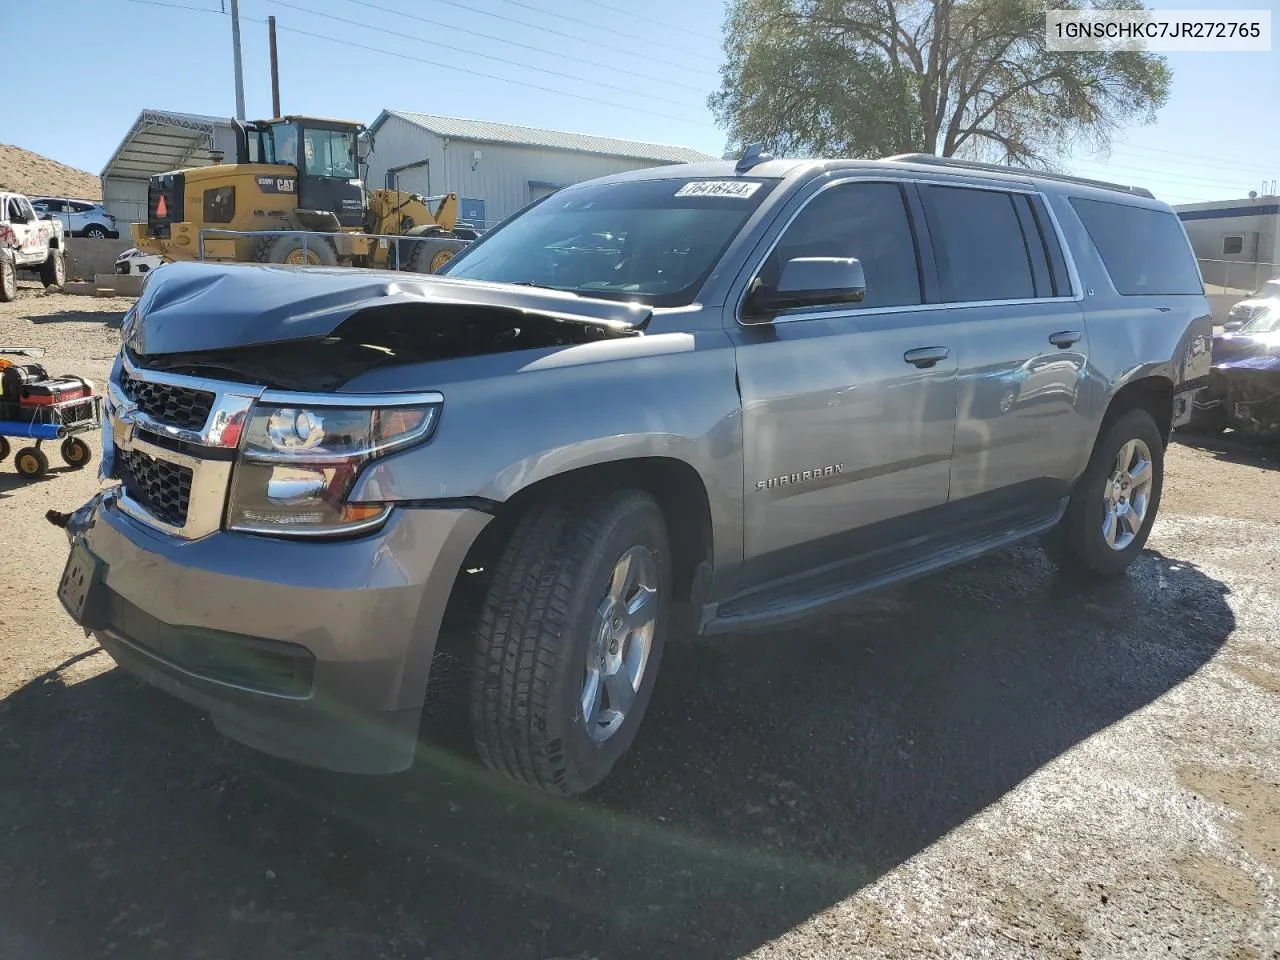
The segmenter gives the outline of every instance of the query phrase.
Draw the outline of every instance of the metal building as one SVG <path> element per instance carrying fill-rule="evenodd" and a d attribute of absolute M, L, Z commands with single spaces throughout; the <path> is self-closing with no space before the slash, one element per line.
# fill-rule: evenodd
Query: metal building
<path fill-rule="evenodd" d="M 389 186 L 433 197 L 452 192 L 460 197 L 462 217 L 478 226 L 491 226 L 537 198 L 568 185 L 601 176 L 660 165 L 717 159 L 690 148 L 547 130 L 504 123 L 462 119 L 385 109 L 369 128 L 374 141 L 367 177 L 369 187 Z"/>
<path fill-rule="evenodd" d="M 146 221 L 148 184 L 150 176 L 182 168 L 212 164 L 215 151 L 233 161 L 236 152 L 234 132 L 228 118 L 147 109 L 142 111 L 104 167 L 101 174 L 104 204 L 121 225 Z"/>
<path fill-rule="evenodd" d="M 1277 248 L 1277 240 L 1280 236 L 1280 197 L 1254 195 L 1245 199 L 1177 205 L 1173 207 L 1182 222 L 1200 265 L 1204 282 L 1210 286 L 1243 293 L 1251 292 L 1267 280 L 1280 275 L 1280 252 Z"/>

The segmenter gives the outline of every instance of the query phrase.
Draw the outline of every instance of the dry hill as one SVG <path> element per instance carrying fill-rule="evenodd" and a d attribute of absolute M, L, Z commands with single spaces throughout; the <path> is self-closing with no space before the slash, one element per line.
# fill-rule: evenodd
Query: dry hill
<path fill-rule="evenodd" d="M 101 185 L 98 177 L 88 172 L 68 166 L 16 146 L 0 144 L 0 190 L 8 190 L 34 196 L 61 196 L 89 200 L 101 200 Z"/>

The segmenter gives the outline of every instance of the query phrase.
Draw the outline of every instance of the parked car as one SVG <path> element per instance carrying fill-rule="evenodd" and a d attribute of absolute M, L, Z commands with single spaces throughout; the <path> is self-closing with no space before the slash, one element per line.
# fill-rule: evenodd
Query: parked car
<path fill-rule="evenodd" d="M 1248 298 L 1238 302 L 1230 308 L 1224 330 L 1230 332 L 1238 330 L 1255 317 L 1267 310 L 1276 308 L 1280 303 L 1280 277 L 1266 282 Z"/>
<path fill-rule="evenodd" d="M 116 218 L 108 212 L 101 203 L 63 198 L 46 198 L 33 199 L 33 206 L 42 219 L 48 218 L 60 221 L 68 236 L 98 239 L 119 239 L 119 234 Z"/>
<path fill-rule="evenodd" d="M 65 281 L 65 239 L 61 223 L 39 219 L 29 199 L 23 194 L 0 192 L 0 302 L 13 301 L 17 296 L 18 271 L 36 272 L 44 286 L 61 289 Z"/>
<path fill-rule="evenodd" d="M 1272 438 L 1280 437 L 1280 297 L 1259 301 L 1264 305 L 1240 325 L 1230 324 L 1228 329 L 1213 338 L 1212 367 L 1206 388 L 1195 399 L 1189 429 L 1198 433 L 1219 434 L 1231 427 L 1243 436 Z"/>
<path fill-rule="evenodd" d="M 159 255 L 147 254 L 135 248 L 130 248 L 122 253 L 115 262 L 115 274 L 120 275 L 145 275 L 163 264 L 163 260 Z"/>
<path fill-rule="evenodd" d="M 72 545 L 59 593 L 66 608 L 124 668 L 208 711 L 224 734 L 274 754 L 343 771 L 389 772 L 411 764 L 433 656 L 446 608 L 471 627 L 470 717 L 478 754 L 492 770 L 555 795 L 576 795 L 601 781 L 636 738 L 669 639 L 680 632 L 725 633 L 789 622 L 860 592 L 937 570 L 1029 537 L 1041 537 L 1064 570 L 1091 577 L 1118 577 L 1142 551 L 1161 500 L 1165 444 L 1209 372 L 1211 316 L 1191 249 L 1176 214 L 1143 190 L 918 155 L 878 161 L 771 160 L 752 150 L 743 160 L 646 169 L 564 188 L 492 230 L 432 276 L 257 265 L 171 264 L 156 272 L 122 326 L 123 347 L 111 373 L 103 475 L 118 482 L 62 522 Z"/>

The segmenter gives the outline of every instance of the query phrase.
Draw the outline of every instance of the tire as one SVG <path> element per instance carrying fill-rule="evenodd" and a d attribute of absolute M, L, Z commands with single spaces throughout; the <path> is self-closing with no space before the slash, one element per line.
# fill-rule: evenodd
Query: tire
<path fill-rule="evenodd" d="M 108 239 L 110 232 L 104 225 L 93 223 L 86 227 L 81 231 L 81 235 L 86 238 L 93 239 Z"/>
<path fill-rule="evenodd" d="M 295 234 L 284 233 L 265 236 L 258 246 L 255 257 L 258 262 L 284 264 L 334 266 L 338 263 L 336 252 L 329 240 L 321 238 L 307 238 L 304 252 L 304 237 Z"/>
<path fill-rule="evenodd" d="M 61 291 L 65 283 L 65 259 L 62 251 L 51 249 L 48 257 L 40 270 L 40 278 L 46 288 L 52 286 Z"/>
<path fill-rule="evenodd" d="M 92 461 L 92 450 L 86 442 L 78 437 L 66 437 L 60 447 L 60 454 L 65 464 L 76 471 L 82 469 Z"/>
<path fill-rule="evenodd" d="M 1119 576 L 1138 555 L 1145 544 L 1158 511 L 1163 481 L 1164 440 L 1149 412 L 1133 408 L 1105 425 L 1086 469 L 1076 485 L 1062 519 L 1045 541 L 1050 555 L 1064 572 L 1091 578 L 1105 578 Z M 1130 511 L 1138 502 L 1139 485 L 1133 482 L 1137 466 L 1129 469 L 1130 480 L 1125 501 L 1127 519 L 1119 514 L 1107 528 L 1116 530 L 1115 547 L 1109 544 L 1105 525 L 1110 511 L 1108 496 L 1117 493 L 1112 485 L 1122 451 L 1129 451 L 1131 466 L 1145 458 L 1149 465 L 1150 479 L 1136 531 L 1131 528 L 1139 514 Z M 1143 446 L 1147 456 L 1141 456 Z"/>
<path fill-rule="evenodd" d="M 462 248 L 463 244 L 452 238 L 427 238 L 415 244 L 411 252 L 406 258 L 406 269 L 414 272 L 428 274 L 435 273 Z"/>
<path fill-rule="evenodd" d="M 494 570 L 476 630 L 470 697 L 472 734 L 481 760 L 493 772 L 557 796 L 575 796 L 602 782 L 633 741 L 651 695 L 667 632 L 671 570 L 667 530 L 660 508 L 649 495 L 633 490 L 614 490 L 556 500 L 532 507 L 514 529 Z M 652 577 L 648 603 L 635 618 L 652 626 L 624 634 L 609 629 L 615 619 L 607 615 L 609 601 L 616 573 L 628 559 L 638 576 L 617 575 L 617 580 L 639 584 Z M 630 704 L 612 694 L 615 689 L 634 692 Z M 610 663 L 618 669 L 608 679 Z M 591 670 L 599 671 L 592 687 Z"/>
<path fill-rule="evenodd" d="M 0 253 L 0 302 L 11 302 L 17 298 L 17 277 L 14 262 L 11 256 Z"/>
<path fill-rule="evenodd" d="M 48 459 L 44 452 L 36 447 L 25 447 L 18 450 L 14 458 L 14 465 L 19 475 L 28 480 L 38 479 L 47 473 L 49 464 Z"/>
<path fill-rule="evenodd" d="M 10 452 L 10 445 L 7 439 L 1 436 L 0 437 L 0 462 L 7 458 Z"/>

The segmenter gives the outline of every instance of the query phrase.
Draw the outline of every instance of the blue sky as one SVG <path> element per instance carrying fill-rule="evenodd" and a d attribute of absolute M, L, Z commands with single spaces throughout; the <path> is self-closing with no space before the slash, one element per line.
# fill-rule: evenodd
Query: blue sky
<path fill-rule="evenodd" d="M 384 106 L 692 146 L 718 156 L 726 142 L 704 105 L 716 85 L 722 5 L 718 0 L 241 0 L 247 112 L 250 118 L 270 115 L 266 16 L 278 18 L 283 110 L 371 121 Z M 30 43 L 6 44 L 7 75 L 38 79 L 39 96 L 0 98 L 0 139 L 97 173 L 141 108 L 149 107 L 215 115 L 234 113 L 229 18 L 218 13 L 228 0 L 0 0 L 0 22 Z M 1107 161 L 1085 155 L 1068 158 L 1065 167 L 1080 174 L 1141 183 L 1172 203 L 1238 197 L 1280 176 L 1280 42 L 1272 53 L 1172 55 L 1173 95 L 1155 124 L 1124 131 Z M 1280 29 L 1280 0 L 1160 0 L 1158 9 L 1267 8 Z"/>

